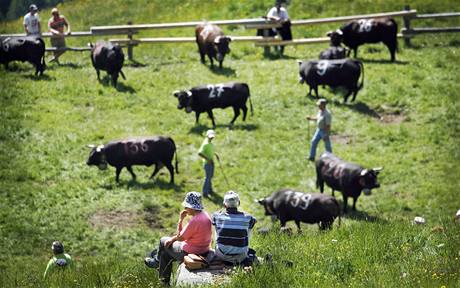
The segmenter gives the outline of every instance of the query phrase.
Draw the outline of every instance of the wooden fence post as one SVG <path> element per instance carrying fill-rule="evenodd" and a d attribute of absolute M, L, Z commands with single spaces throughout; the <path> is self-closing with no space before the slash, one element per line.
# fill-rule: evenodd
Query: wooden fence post
<path fill-rule="evenodd" d="M 409 32 L 410 34 L 410 21 L 411 16 L 403 16 L 403 21 L 405 30 L 405 33 L 403 33 L 404 37 L 404 41 L 406 46 L 410 47 L 411 46 L 410 37 Z M 410 11 L 410 7 L 409 5 L 405 5 L 404 8 L 405 11 Z"/>
<path fill-rule="evenodd" d="M 265 29 L 261 30 L 263 31 L 263 38 L 265 38 L 269 37 L 269 29 Z M 264 49 L 264 54 L 265 56 L 269 55 L 270 51 L 270 47 L 269 46 L 265 46 Z"/>
<path fill-rule="evenodd" d="M 129 40 L 128 47 L 128 60 L 132 61 L 133 59 L 133 45 L 131 44 L 131 40 L 133 40 L 133 33 L 131 29 L 128 30 L 128 34 L 127 36 Z M 132 25 L 132 21 L 128 21 L 127 25 Z"/>

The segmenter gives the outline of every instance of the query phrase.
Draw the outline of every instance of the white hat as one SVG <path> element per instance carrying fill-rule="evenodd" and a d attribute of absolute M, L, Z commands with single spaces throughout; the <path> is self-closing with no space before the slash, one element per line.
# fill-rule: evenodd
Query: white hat
<path fill-rule="evenodd" d="M 225 195 L 224 197 L 223 204 L 228 208 L 236 208 L 239 206 L 240 202 L 239 196 L 236 192 L 232 191 L 228 191 Z"/>
<path fill-rule="evenodd" d="M 215 131 L 213 130 L 207 130 L 206 134 L 207 138 L 214 138 L 215 136 Z"/>
<path fill-rule="evenodd" d="M 184 201 L 182 203 L 183 206 L 187 208 L 190 208 L 196 210 L 203 210 L 204 208 L 202 205 L 201 198 L 201 194 L 198 192 L 188 192 L 185 197 Z"/>
<path fill-rule="evenodd" d="M 323 98 L 322 98 L 318 100 L 316 104 L 319 105 L 323 104 L 327 104 L 327 100 Z"/>

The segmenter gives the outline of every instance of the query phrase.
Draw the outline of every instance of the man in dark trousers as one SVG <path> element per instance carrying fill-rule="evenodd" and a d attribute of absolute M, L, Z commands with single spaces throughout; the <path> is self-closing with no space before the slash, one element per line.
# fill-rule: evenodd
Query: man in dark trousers
<path fill-rule="evenodd" d="M 319 109 L 318 113 L 316 117 L 312 116 L 306 116 L 307 120 L 313 120 L 317 122 L 317 128 L 311 140 L 311 144 L 309 158 L 310 161 L 315 161 L 316 151 L 318 143 L 322 138 L 325 143 L 326 152 L 327 151 L 332 153 L 331 142 L 329 137 L 330 133 L 332 117 L 330 112 L 326 109 L 327 99 L 319 99 L 317 102 Z"/>

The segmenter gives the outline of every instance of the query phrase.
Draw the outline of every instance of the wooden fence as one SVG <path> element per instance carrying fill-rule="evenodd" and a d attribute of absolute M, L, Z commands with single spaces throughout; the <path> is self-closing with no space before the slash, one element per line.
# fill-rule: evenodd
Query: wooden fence
<path fill-rule="evenodd" d="M 126 35 L 126 38 L 109 39 L 112 43 L 117 43 L 128 48 L 128 59 L 133 60 L 133 48 L 139 44 L 178 43 L 191 43 L 195 42 L 195 37 L 171 37 L 141 38 L 135 39 L 134 36 L 144 30 L 191 28 L 199 24 L 203 23 L 203 21 L 195 21 L 191 22 L 166 23 L 154 24 L 141 24 L 133 25 L 131 22 L 126 25 L 106 26 L 92 26 L 89 31 L 81 32 L 72 32 L 68 37 L 94 37 L 106 35 Z M 428 14 L 417 15 L 417 11 L 405 6 L 403 11 L 358 15 L 315 19 L 299 20 L 290 21 L 292 26 L 315 25 L 341 22 L 342 23 L 352 20 L 388 17 L 403 17 L 404 27 L 398 37 L 404 37 L 406 44 L 410 44 L 410 38 L 418 34 L 427 33 L 456 32 L 460 32 L 460 27 L 434 28 L 411 28 L 411 21 L 418 19 L 437 18 L 456 17 L 460 16 L 458 12 L 450 13 Z M 329 41 L 329 37 L 309 38 L 295 39 L 287 41 L 271 37 L 253 36 L 230 36 L 233 42 L 251 42 L 258 46 L 267 47 L 281 45 L 300 45 L 320 43 L 324 43 Z M 207 21 L 221 26 L 228 25 L 242 25 L 248 29 L 254 29 L 273 28 L 280 27 L 280 23 L 275 21 L 270 21 L 264 18 L 258 18 L 254 19 Z M 88 47 L 70 47 L 60 48 L 48 47 L 47 51 L 65 50 L 78 51 L 85 51 L 91 49 Z M 7 34 L 2 36 L 24 36 L 24 34 Z M 47 38 L 52 35 L 49 33 L 43 33 L 42 37 Z"/>

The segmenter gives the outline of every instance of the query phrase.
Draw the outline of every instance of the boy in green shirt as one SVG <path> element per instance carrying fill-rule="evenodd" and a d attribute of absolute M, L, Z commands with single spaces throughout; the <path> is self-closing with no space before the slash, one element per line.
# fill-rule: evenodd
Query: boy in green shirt
<path fill-rule="evenodd" d="M 47 267 L 44 274 L 44 279 L 45 279 L 56 270 L 62 270 L 69 266 L 70 267 L 74 267 L 73 261 L 70 255 L 66 253 L 64 253 L 64 248 L 62 243 L 58 241 L 54 241 L 51 248 L 53 252 L 54 256 L 49 260 Z"/>
<path fill-rule="evenodd" d="M 215 152 L 214 145 L 212 141 L 215 137 L 215 130 L 207 130 L 206 137 L 203 142 L 198 152 L 198 155 L 203 158 L 204 167 L 205 173 L 205 179 L 202 190 L 203 197 L 207 197 L 213 192 L 212 185 L 212 178 L 214 174 L 214 164 L 213 160 L 214 154 L 219 161 L 219 156 Z"/>

